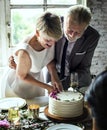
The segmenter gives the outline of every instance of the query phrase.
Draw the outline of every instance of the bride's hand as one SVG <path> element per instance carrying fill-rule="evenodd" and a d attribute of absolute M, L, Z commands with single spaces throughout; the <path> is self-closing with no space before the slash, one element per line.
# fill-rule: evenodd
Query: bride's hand
<path fill-rule="evenodd" d="M 8 61 L 9 63 L 9 67 L 13 69 L 16 69 L 16 64 L 14 60 L 14 57 L 12 56 L 10 56 Z"/>

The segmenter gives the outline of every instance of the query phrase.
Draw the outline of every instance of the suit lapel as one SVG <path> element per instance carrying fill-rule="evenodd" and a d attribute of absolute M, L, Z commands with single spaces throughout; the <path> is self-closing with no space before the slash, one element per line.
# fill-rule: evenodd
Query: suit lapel
<path fill-rule="evenodd" d="M 65 37 L 64 36 L 61 40 L 60 38 L 60 42 L 59 40 L 58 42 L 55 46 L 55 57 L 56 57 L 61 60 L 62 58 L 63 48 L 66 41 Z"/>
<path fill-rule="evenodd" d="M 81 44 L 83 44 L 84 38 L 84 36 L 82 37 L 78 40 L 76 42 L 71 52 L 69 62 L 69 66 L 71 66 L 72 59 L 75 57 L 75 53 L 79 51 L 77 50 L 81 50 Z"/>

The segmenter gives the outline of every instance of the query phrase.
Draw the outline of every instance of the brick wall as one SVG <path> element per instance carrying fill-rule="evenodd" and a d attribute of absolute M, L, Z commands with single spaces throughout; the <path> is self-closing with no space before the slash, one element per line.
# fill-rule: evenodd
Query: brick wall
<path fill-rule="evenodd" d="M 107 65 L 107 0 L 87 0 L 87 4 L 89 8 L 90 7 L 93 16 L 92 17 L 91 25 L 99 32 L 101 36 L 97 47 L 94 54 L 93 61 L 92 59 L 91 73 L 96 75 L 103 71 Z"/>

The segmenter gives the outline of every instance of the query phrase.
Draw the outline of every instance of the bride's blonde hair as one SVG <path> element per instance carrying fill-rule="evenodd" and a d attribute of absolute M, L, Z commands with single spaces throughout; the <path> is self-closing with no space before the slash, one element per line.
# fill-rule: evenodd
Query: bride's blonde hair
<path fill-rule="evenodd" d="M 45 12 L 37 19 L 36 24 L 36 28 L 37 30 L 45 33 L 49 36 L 55 38 L 57 40 L 61 38 L 62 34 L 62 26 L 61 21 L 59 16 L 53 13 L 49 12 Z"/>

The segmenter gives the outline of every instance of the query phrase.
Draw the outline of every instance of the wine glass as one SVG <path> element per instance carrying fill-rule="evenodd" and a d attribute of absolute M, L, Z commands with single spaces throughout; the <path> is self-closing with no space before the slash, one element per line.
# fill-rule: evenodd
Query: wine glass
<path fill-rule="evenodd" d="M 75 73 L 71 73 L 70 78 L 70 89 L 68 90 L 76 91 L 76 89 L 78 86 L 78 73 L 74 72 Z"/>

